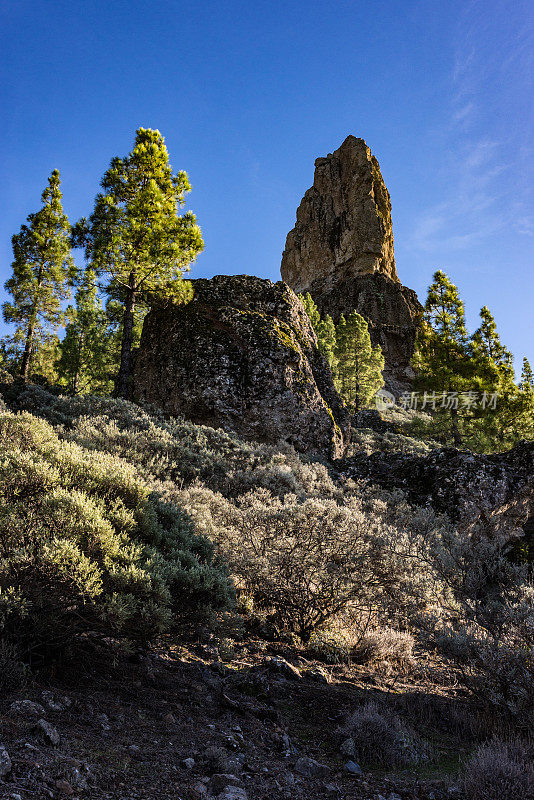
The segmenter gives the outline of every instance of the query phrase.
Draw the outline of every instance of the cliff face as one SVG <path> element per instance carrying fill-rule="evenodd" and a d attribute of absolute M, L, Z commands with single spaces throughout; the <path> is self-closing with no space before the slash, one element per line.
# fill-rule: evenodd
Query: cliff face
<path fill-rule="evenodd" d="M 193 280 L 194 299 L 186 306 L 155 305 L 146 317 L 133 375 L 133 398 L 155 404 L 172 415 L 183 415 L 194 422 L 232 430 L 242 437 L 270 443 L 286 441 L 300 451 L 328 457 L 340 457 L 345 450 L 349 433 L 348 415 L 337 395 L 326 361 L 318 350 L 315 334 L 299 300 L 285 284 L 243 276 L 218 276 L 210 280 Z"/>
<path fill-rule="evenodd" d="M 373 343 L 382 347 L 386 362 L 384 374 L 387 388 L 397 394 L 408 388 L 413 374 L 410 365 L 418 322 L 422 309 L 414 291 L 402 286 L 396 272 L 390 198 L 377 161 L 363 140 L 350 135 L 334 153 L 315 161 L 314 185 L 305 194 L 298 209 L 296 227 L 288 234 L 281 267 L 282 279 L 297 292 L 310 292 L 321 313 L 330 313 L 336 322 L 340 315 L 356 310 L 368 320 Z"/>
<path fill-rule="evenodd" d="M 395 265 L 390 196 L 383 180 L 378 162 L 362 139 L 350 135 L 338 150 L 324 158 L 315 159 L 314 184 L 305 194 L 297 211 L 296 227 L 288 234 L 281 267 L 282 277 L 296 292 L 308 291 L 314 281 L 320 280 L 324 289 L 334 288 L 341 277 L 379 273 L 386 275 L 394 281 L 398 281 Z"/>

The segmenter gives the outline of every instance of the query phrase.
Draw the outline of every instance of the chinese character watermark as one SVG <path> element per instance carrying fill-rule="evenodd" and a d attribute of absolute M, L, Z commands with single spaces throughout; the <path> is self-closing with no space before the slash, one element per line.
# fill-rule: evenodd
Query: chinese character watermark
<path fill-rule="evenodd" d="M 477 409 L 488 410 L 496 410 L 499 392 L 479 392 L 470 390 L 465 392 L 450 391 L 446 392 L 403 392 L 397 400 L 393 394 L 385 390 L 381 390 L 376 394 L 375 401 L 376 407 L 379 411 L 383 411 L 397 403 L 404 410 L 435 411 L 439 409 L 450 410 L 473 410 Z"/>

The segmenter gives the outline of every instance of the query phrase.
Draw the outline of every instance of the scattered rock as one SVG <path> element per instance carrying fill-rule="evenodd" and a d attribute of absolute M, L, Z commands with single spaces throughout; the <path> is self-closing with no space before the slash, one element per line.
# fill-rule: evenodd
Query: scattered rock
<path fill-rule="evenodd" d="M 71 702 L 70 698 L 66 697 L 62 697 L 61 699 L 56 698 L 54 694 L 49 691 L 43 691 L 41 696 L 45 705 L 48 710 L 56 712 L 62 712 L 67 708 L 71 706 Z"/>
<path fill-rule="evenodd" d="M 111 727 L 108 716 L 104 712 L 96 715 L 95 719 L 96 721 L 104 731 L 110 731 Z"/>
<path fill-rule="evenodd" d="M 298 753 L 297 747 L 295 746 L 287 733 L 284 733 L 281 737 L 281 742 L 283 755 L 287 758 Z"/>
<path fill-rule="evenodd" d="M 315 667 L 306 671 L 305 676 L 310 679 L 320 683 L 326 684 L 330 683 L 330 677 L 327 671 L 319 665 Z"/>
<path fill-rule="evenodd" d="M 176 723 L 176 719 L 173 714 L 169 712 L 163 717 L 163 721 L 168 725 L 171 725 Z"/>
<path fill-rule="evenodd" d="M 0 777 L 4 777 L 6 775 L 10 772 L 12 768 L 12 764 L 11 759 L 6 749 L 3 745 L 0 745 Z"/>
<path fill-rule="evenodd" d="M 204 800 L 208 797 L 208 793 L 207 786 L 201 782 L 197 782 L 190 791 L 191 800 Z"/>
<path fill-rule="evenodd" d="M 60 735 L 54 726 L 43 718 L 42 718 L 36 723 L 35 729 L 47 743 L 53 746 L 59 746 L 61 739 Z"/>
<path fill-rule="evenodd" d="M 218 800 L 248 800 L 248 796 L 246 792 L 243 788 L 235 786 L 229 786 L 222 792 L 217 796 Z"/>
<path fill-rule="evenodd" d="M 361 775 L 362 773 L 361 767 L 355 762 L 349 759 L 344 766 L 344 770 L 348 773 L 352 775 Z"/>
<path fill-rule="evenodd" d="M 312 758 L 303 756 L 298 759 L 294 768 L 296 772 L 306 778 L 327 779 L 331 773 L 331 769 L 326 765 L 320 763 Z"/>
<path fill-rule="evenodd" d="M 339 457 L 345 452 L 349 436 L 349 416 L 336 391 L 328 364 L 318 349 L 316 335 L 300 301 L 285 283 L 242 275 L 193 280 L 194 299 L 181 306 L 155 301 L 145 319 L 133 377 L 133 399 L 151 403 L 173 415 L 182 415 L 196 423 L 234 431 L 243 438 L 275 444 L 282 441 L 294 446 L 296 450 L 324 457 Z"/>
<path fill-rule="evenodd" d="M 88 789 L 88 781 L 95 779 L 87 765 L 81 765 L 79 766 L 74 766 L 71 771 L 70 776 L 70 782 L 75 788 L 83 791 Z"/>
<path fill-rule="evenodd" d="M 132 744 L 128 746 L 128 750 L 129 754 L 132 758 L 141 759 L 142 755 L 142 753 L 141 749 L 138 745 Z"/>
<path fill-rule="evenodd" d="M 217 773 L 211 776 L 209 784 L 210 791 L 215 794 L 219 794 L 223 790 L 230 786 L 242 786 L 242 782 L 236 775 L 227 773 Z"/>
<path fill-rule="evenodd" d="M 302 679 L 302 675 L 298 668 L 292 665 L 287 661 L 280 657 L 275 657 L 267 659 L 267 667 L 289 679 L 296 680 Z"/>
<path fill-rule="evenodd" d="M 65 797 L 70 796 L 74 794 L 74 790 L 72 786 L 68 781 L 60 779 L 55 782 L 56 789 L 57 789 L 60 795 Z"/>
<path fill-rule="evenodd" d="M 323 785 L 326 792 L 329 796 L 335 796 L 337 797 L 341 795 L 341 791 L 340 787 L 336 784 L 332 783 L 327 783 Z"/>
<path fill-rule="evenodd" d="M 41 704 L 28 700 L 20 700 L 18 701 L 14 701 L 10 706 L 10 712 L 21 716 L 33 716 L 42 717 L 46 713 L 44 708 Z"/>
<path fill-rule="evenodd" d="M 180 763 L 180 764 L 184 769 L 189 770 L 193 769 L 195 765 L 195 761 L 193 758 L 189 757 L 190 758 L 183 759 Z"/>
<path fill-rule="evenodd" d="M 355 756 L 356 752 L 355 744 L 353 738 L 347 738 L 341 743 L 339 750 L 340 754 L 346 756 L 351 757 Z"/>

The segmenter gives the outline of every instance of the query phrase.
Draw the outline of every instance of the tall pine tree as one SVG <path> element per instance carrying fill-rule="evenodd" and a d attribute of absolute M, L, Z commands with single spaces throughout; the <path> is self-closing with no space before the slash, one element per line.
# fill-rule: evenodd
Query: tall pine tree
<path fill-rule="evenodd" d="M 384 366 L 384 358 L 379 346 L 372 347 L 367 321 L 355 311 L 350 314 L 347 319 L 342 314 L 336 326 L 329 314 L 322 320 L 311 294 L 307 293 L 299 296 L 317 335 L 318 347 L 325 356 L 331 368 L 335 386 L 344 402 L 353 413 L 357 413 L 360 409 L 369 405 L 378 391 L 384 384 L 382 373 Z"/>
<path fill-rule="evenodd" d="M 459 423 L 458 394 L 470 390 L 473 373 L 473 361 L 470 354 L 468 334 L 465 321 L 464 307 L 456 287 L 442 270 L 437 270 L 433 277 L 433 282 L 429 288 L 424 310 L 424 314 L 418 334 L 414 362 L 417 374 L 416 386 L 421 392 L 436 393 L 443 396 L 442 404 L 444 412 L 449 415 L 453 440 L 458 447 L 461 443 Z"/>
<path fill-rule="evenodd" d="M 12 240 L 14 259 L 12 266 L 13 273 L 4 286 L 13 299 L 5 303 L 2 308 L 4 321 L 17 326 L 13 339 L 22 351 L 18 372 L 23 380 L 27 380 L 39 346 L 47 351 L 55 348 L 56 338 L 53 333 L 65 322 L 61 303 L 70 296 L 69 284 L 74 278 L 76 272 L 71 253 L 71 228 L 67 217 L 63 211 L 59 172 L 55 169 L 48 180 L 48 185 L 42 193 L 42 206 L 40 210 L 29 215 L 26 222 Z"/>
<path fill-rule="evenodd" d="M 356 414 L 363 408 L 369 406 L 378 391 L 384 384 L 382 373 L 384 366 L 384 358 L 379 346 L 372 347 L 367 321 L 355 311 L 346 318 L 342 315 L 336 328 L 336 347 L 335 354 L 338 361 L 335 380 L 336 386 L 348 408 Z"/>
<path fill-rule="evenodd" d="M 321 319 L 317 306 L 308 292 L 303 295 L 298 295 L 311 322 L 317 336 L 319 350 L 323 353 L 328 362 L 333 374 L 335 374 L 337 367 L 337 358 L 335 354 L 336 348 L 336 332 L 334 323 L 330 315 L 326 315 L 324 320 Z"/>
<path fill-rule="evenodd" d="M 87 257 L 97 274 L 108 276 L 108 288 L 118 293 L 123 306 L 123 316 L 120 366 L 114 393 L 122 397 L 128 397 L 131 368 L 131 355 L 136 306 L 152 294 L 176 300 L 190 299 L 192 286 L 182 280 L 182 275 L 203 248 L 201 232 L 192 213 L 179 214 L 185 195 L 191 188 L 187 174 L 183 171 L 173 174 L 163 136 L 156 130 L 138 128 L 132 152 L 124 158 L 114 158 L 101 182 L 102 192 L 97 196 L 93 213 L 88 222 L 82 221 L 78 226 L 78 240 L 85 244 Z"/>

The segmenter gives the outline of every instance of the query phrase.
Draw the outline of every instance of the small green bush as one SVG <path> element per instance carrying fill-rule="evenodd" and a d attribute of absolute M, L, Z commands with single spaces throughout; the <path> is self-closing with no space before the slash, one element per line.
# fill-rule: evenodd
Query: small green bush
<path fill-rule="evenodd" d="M 144 642 L 172 628 L 186 613 L 208 606 L 220 607 L 227 604 L 232 594 L 225 570 L 214 558 L 213 545 L 204 537 L 196 536 L 192 521 L 181 509 L 160 500 L 137 474 L 133 466 L 103 451 L 90 451 L 70 441 L 61 441 L 51 426 L 25 412 L 19 415 L 0 413 L 0 527 L 2 547 L 0 554 L 0 635 L 19 646 L 24 658 L 33 661 L 57 655 L 90 631 Z"/>

